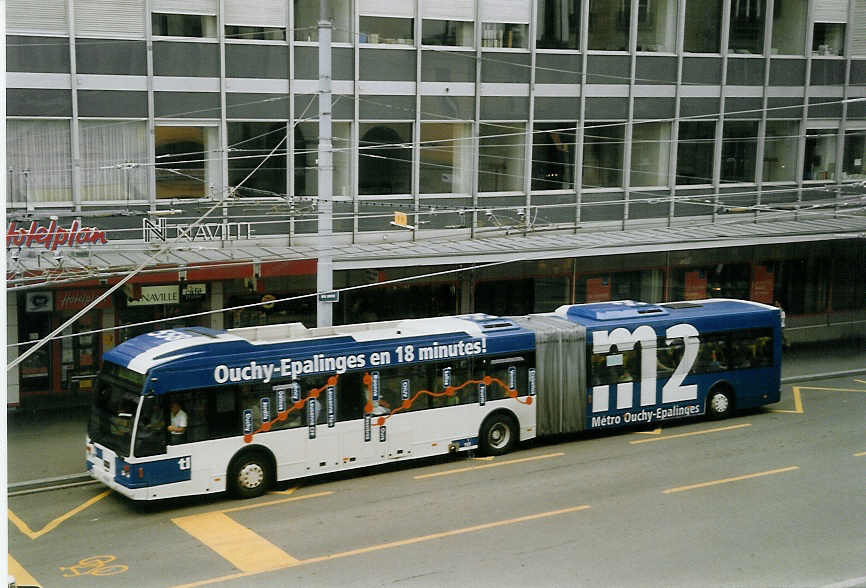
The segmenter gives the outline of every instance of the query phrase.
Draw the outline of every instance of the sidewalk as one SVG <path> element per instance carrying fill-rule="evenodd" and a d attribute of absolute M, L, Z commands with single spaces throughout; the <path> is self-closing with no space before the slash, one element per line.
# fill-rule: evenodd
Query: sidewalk
<path fill-rule="evenodd" d="M 10 413 L 8 417 L 8 476 L 10 492 L 59 484 L 88 480 L 88 476 L 84 472 L 84 451 L 87 423 L 87 409 L 76 408 L 41 414 Z M 797 346 L 784 352 L 782 373 L 783 381 L 819 374 L 824 374 L 856 370 L 866 375 L 866 350 L 860 345 L 852 343 L 831 343 L 822 345 Z"/>

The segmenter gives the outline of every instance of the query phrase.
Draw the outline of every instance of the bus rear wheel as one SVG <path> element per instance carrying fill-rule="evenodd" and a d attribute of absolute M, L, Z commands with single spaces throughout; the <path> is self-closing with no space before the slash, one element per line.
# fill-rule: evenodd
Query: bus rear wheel
<path fill-rule="evenodd" d="M 512 450 L 518 439 L 518 431 L 516 422 L 511 416 L 503 413 L 497 413 L 487 418 L 484 422 L 481 429 L 479 443 L 483 454 L 492 456 L 506 454 Z"/>
<path fill-rule="evenodd" d="M 716 420 L 729 417 L 733 411 L 733 403 L 731 391 L 727 387 L 721 386 L 717 386 L 711 390 L 707 398 L 706 404 L 707 404 L 706 412 L 709 418 Z"/>
<path fill-rule="evenodd" d="M 247 453 L 235 459 L 230 469 L 229 477 L 232 493 L 239 498 L 253 498 L 263 495 L 271 484 L 272 476 L 269 461 L 262 453 Z"/>

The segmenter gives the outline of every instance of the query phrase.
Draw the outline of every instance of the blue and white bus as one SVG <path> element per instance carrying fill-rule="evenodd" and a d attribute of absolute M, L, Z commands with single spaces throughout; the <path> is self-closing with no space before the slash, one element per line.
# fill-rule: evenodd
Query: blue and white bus
<path fill-rule="evenodd" d="M 737 300 L 708 300 L 660 304 L 627 301 L 563 306 L 551 313 L 506 318 L 479 314 L 309 329 L 298 323 L 218 331 L 197 327 L 170 329 L 138 336 L 107 352 L 95 387 L 86 448 L 87 469 L 94 478 L 132 499 L 156 499 L 229 490 L 239 497 L 257 497 L 278 481 L 408 459 L 477 449 L 491 455 L 507 453 L 518 443 L 538 436 L 632 425 L 651 425 L 670 419 L 703 415 L 720 419 L 733 411 L 779 401 L 782 315 L 779 308 Z"/>

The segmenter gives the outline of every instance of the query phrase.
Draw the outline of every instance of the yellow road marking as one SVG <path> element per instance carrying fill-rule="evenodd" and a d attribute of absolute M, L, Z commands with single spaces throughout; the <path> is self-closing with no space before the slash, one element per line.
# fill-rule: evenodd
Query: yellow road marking
<path fill-rule="evenodd" d="M 259 503 L 223 509 L 215 512 L 226 513 L 252 509 L 279 504 L 326 496 L 333 494 L 333 491 L 326 491 L 322 492 L 300 496 L 293 496 L 289 498 L 273 500 Z"/>
<path fill-rule="evenodd" d="M 274 494 L 289 495 L 293 494 L 297 489 L 298 491 L 299 486 L 295 486 L 284 491 L 272 491 L 268 493 L 270 494 Z"/>
<path fill-rule="evenodd" d="M 854 455 L 855 457 L 859 457 L 866 456 L 866 451 L 862 452 L 856 453 Z"/>
<path fill-rule="evenodd" d="M 492 461 L 496 458 L 493 456 L 485 456 L 483 457 L 473 457 L 472 460 L 477 461 Z"/>
<path fill-rule="evenodd" d="M 206 545 L 241 571 L 254 573 L 296 565 L 298 560 L 244 526 L 236 522 L 220 511 L 174 518 L 171 520 L 192 536 Z"/>
<path fill-rule="evenodd" d="M 855 377 L 854 381 L 862 384 L 866 385 L 866 380 L 863 380 L 857 379 Z"/>
<path fill-rule="evenodd" d="M 831 391 L 848 392 L 866 392 L 866 390 L 862 389 L 833 388 L 829 387 L 818 387 L 804 386 L 799 388 L 803 390 Z"/>
<path fill-rule="evenodd" d="M 34 532 L 23 520 L 10 510 L 8 512 L 8 518 L 20 531 L 31 539 L 34 540 L 51 531 L 68 519 L 91 506 L 104 498 L 111 493 L 111 490 L 107 490 L 88 500 L 84 503 L 51 521 L 40 530 Z"/>
<path fill-rule="evenodd" d="M 792 387 L 794 403 L 794 410 L 777 409 L 773 409 L 772 412 L 794 414 L 803 414 L 804 410 L 801 395 L 801 390 L 829 391 L 844 392 L 866 392 L 866 390 L 858 389 L 837 388 L 823 387 L 802 386 L 798 387 Z M 866 381 L 854 380 L 866 384 Z"/>
<path fill-rule="evenodd" d="M 590 505 L 581 505 L 563 509 L 539 513 L 457 529 L 380 544 L 370 546 L 329 555 L 321 556 L 298 561 L 293 565 L 297 566 L 327 561 L 420 543 L 489 529 L 497 527 L 562 515 L 589 509 Z M 251 576 L 256 572 L 246 572 L 214 578 L 176 586 L 173 588 L 191 588 Z"/>
<path fill-rule="evenodd" d="M 34 577 L 30 574 L 13 558 L 11 554 L 8 554 L 8 564 L 9 574 L 15 578 L 17 586 L 33 586 L 37 588 L 41 587 L 40 583 L 36 581 Z"/>
<path fill-rule="evenodd" d="M 791 471 L 798 470 L 800 466 L 792 466 L 785 468 L 777 469 L 718 480 L 705 482 L 663 490 L 663 494 L 668 494 L 686 491 L 701 488 L 743 480 L 764 476 L 777 474 Z"/>
<path fill-rule="evenodd" d="M 662 432 L 662 428 L 660 427 L 650 431 L 635 431 L 634 434 L 655 435 L 660 435 Z"/>
<path fill-rule="evenodd" d="M 637 440 L 628 442 L 631 444 L 637 444 L 681 438 L 711 433 L 738 429 L 751 426 L 750 422 L 742 424 L 728 426 L 686 433 L 670 435 Z"/>
<path fill-rule="evenodd" d="M 590 505 L 581 505 L 573 507 L 529 515 L 447 531 L 366 547 L 334 554 L 312 558 L 303 561 L 304 564 L 315 563 L 388 549 L 474 532 L 507 525 L 556 516 L 589 509 Z"/>
<path fill-rule="evenodd" d="M 772 412 L 780 413 L 799 414 L 803 414 L 804 411 L 801 397 L 800 388 L 796 386 L 792 388 L 794 403 L 794 410 L 778 409 L 773 409 Z"/>
<path fill-rule="evenodd" d="M 454 474 L 514 464 L 556 457 L 563 456 L 563 452 L 554 453 L 537 456 L 510 460 L 487 464 L 454 469 L 433 473 L 414 476 L 414 479 L 417 480 Z"/>

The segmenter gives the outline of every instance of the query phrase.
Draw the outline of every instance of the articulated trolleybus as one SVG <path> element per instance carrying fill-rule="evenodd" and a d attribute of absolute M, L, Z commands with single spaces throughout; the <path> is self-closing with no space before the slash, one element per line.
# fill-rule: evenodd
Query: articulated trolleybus
<path fill-rule="evenodd" d="M 259 496 L 275 481 L 446 453 L 478 449 L 487 454 L 504 454 L 523 441 L 537 436 L 632 425 L 653 425 L 665 420 L 706 414 L 714 418 L 779 400 L 782 314 L 778 308 L 751 302 L 715 299 L 654 305 L 628 301 L 564 306 L 551 313 L 506 318 L 479 314 L 308 329 L 299 323 L 219 331 L 197 327 L 163 330 L 136 337 L 108 351 L 95 388 L 86 449 L 87 468 L 94 478 L 132 499 L 155 499 L 230 490 L 240 497 Z"/>

